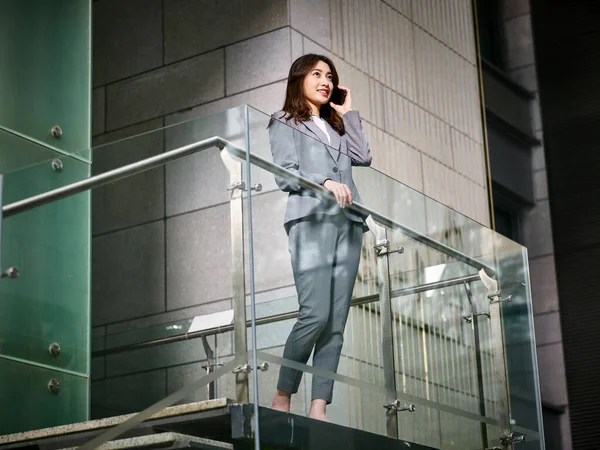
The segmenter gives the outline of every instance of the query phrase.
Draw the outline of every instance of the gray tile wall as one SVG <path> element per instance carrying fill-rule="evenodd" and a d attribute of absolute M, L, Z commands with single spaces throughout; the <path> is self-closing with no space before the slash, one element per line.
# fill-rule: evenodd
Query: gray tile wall
<path fill-rule="evenodd" d="M 300 54 L 316 51 L 333 55 L 343 79 L 355 88 L 355 102 L 377 152 L 376 167 L 483 223 L 487 222 L 487 197 L 472 34 L 468 0 L 457 1 L 458 9 L 438 8 L 435 1 L 424 8 L 421 1 L 397 1 L 389 23 L 403 52 L 395 67 L 373 64 L 366 50 L 359 54 L 339 26 L 341 2 L 335 2 L 332 10 L 317 0 L 237 0 L 222 2 L 187 0 L 99 0 L 94 3 L 94 145 L 94 169 L 96 174 L 216 134 L 243 140 L 239 116 L 208 115 L 246 103 L 270 113 L 281 108 L 289 64 Z M 228 177 L 217 150 L 207 150 L 194 156 L 139 175 L 94 192 L 93 229 L 94 328 L 111 334 L 231 308 L 231 255 Z M 204 354 L 199 341 L 94 360 L 95 416 L 114 412 L 118 397 L 130 398 L 124 388 L 139 383 L 133 394 L 151 400 L 166 395 L 200 372 Z M 279 293 L 294 294 L 285 234 L 280 225 L 286 198 L 265 181 L 265 191 L 255 198 L 255 234 L 258 300 L 262 302 Z M 364 3 L 348 2 L 355 32 L 370 40 L 366 27 L 359 27 Z M 450 65 L 455 77 L 442 77 L 433 59 L 425 57 L 425 50 L 435 51 L 437 62 Z M 289 330 L 282 325 L 260 335 L 267 341 L 278 335 L 282 342 Z M 204 116 L 202 123 L 189 122 L 156 132 L 151 130 Z M 380 46 L 375 53 L 381 61 L 391 48 Z M 460 114 L 452 112 L 455 101 L 461 105 Z M 452 25 L 444 24 L 444 17 L 452 17 Z M 106 402 L 99 401 L 112 389 Z M 418 32 L 418 44 L 411 37 Z M 396 69 L 401 77 L 391 75 Z"/>
<path fill-rule="evenodd" d="M 540 115 L 539 100 L 529 0 L 504 0 L 504 29 L 507 46 L 507 70 L 512 79 L 535 94 L 531 107 L 531 115 L 532 129 L 535 135 L 542 143 L 532 150 L 532 156 L 535 205 L 524 214 L 521 229 L 523 236 L 524 245 L 528 247 L 533 306 L 535 318 L 535 328 L 542 401 L 558 407 L 564 407 L 566 411 L 561 418 L 561 430 L 563 434 L 562 450 L 571 450 L 567 391 L 565 375 L 557 284 L 553 253 L 552 230 L 543 144 L 543 133 Z"/>

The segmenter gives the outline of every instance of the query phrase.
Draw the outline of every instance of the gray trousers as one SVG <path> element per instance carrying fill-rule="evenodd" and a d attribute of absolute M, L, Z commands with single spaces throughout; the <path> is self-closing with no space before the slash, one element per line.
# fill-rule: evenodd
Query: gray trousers
<path fill-rule="evenodd" d="M 311 216 L 293 222 L 289 228 L 289 248 L 299 304 L 299 317 L 286 342 L 283 357 L 305 365 L 314 347 L 313 366 L 336 373 L 343 344 L 343 337 L 359 263 L 363 236 L 363 224 L 348 220 L 342 212 L 334 216 L 328 215 Z M 301 371 L 281 366 L 277 389 L 294 395 L 298 390 L 302 375 Z M 333 380 L 313 375 L 312 392 L 312 399 L 322 399 L 331 404 L 333 392 Z"/>

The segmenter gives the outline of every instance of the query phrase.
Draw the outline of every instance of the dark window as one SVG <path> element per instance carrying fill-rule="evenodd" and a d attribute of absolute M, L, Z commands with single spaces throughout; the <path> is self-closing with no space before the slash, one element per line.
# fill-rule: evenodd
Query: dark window
<path fill-rule="evenodd" d="M 518 242 L 518 226 L 517 215 L 513 212 L 509 210 L 496 206 L 494 208 L 495 227 L 495 231 L 512 240 Z"/>
<path fill-rule="evenodd" d="M 481 57 L 498 68 L 504 69 L 503 41 L 504 43 L 501 8 L 501 2 L 497 0 L 476 0 L 477 7 L 478 25 Z"/>

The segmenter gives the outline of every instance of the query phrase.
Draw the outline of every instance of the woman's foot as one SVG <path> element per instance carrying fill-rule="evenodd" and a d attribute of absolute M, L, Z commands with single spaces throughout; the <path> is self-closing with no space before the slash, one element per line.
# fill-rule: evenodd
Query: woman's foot
<path fill-rule="evenodd" d="M 310 409 L 308 415 L 308 417 L 316 420 L 320 420 L 326 422 L 332 422 L 326 415 L 326 409 L 327 403 L 325 400 L 317 399 L 312 400 Z"/>
<path fill-rule="evenodd" d="M 277 390 L 274 398 L 272 404 L 272 409 L 288 413 L 290 412 L 291 400 L 291 394 L 283 391 Z"/>

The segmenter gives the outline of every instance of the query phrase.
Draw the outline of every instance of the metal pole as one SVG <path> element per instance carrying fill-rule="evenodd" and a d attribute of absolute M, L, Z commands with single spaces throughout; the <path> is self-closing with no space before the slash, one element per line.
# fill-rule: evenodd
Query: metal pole
<path fill-rule="evenodd" d="M 236 356 L 246 358 L 247 350 L 246 312 L 245 269 L 243 207 L 243 190 L 242 185 L 243 168 L 241 163 L 232 161 L 225 164 L 230 173 L 230 185 L 229 189 L 231 193 L 230 204 L 231 241 L 232 259 L 232 299 L 234 315 L 234 325 L 233 329 L 234 339 L 234 349 Z M 236 374 L 236 402 L 241 403 L 249 403 L 249 393 L 248 374 L 239 370 Z"/>
<path fill-rule="evenodd" d="M 388 391 L 384 400 L 384 404 L 391 404 L 396 400 L 394 396 L 389 396 L 389 391 L 396 392 L 396 387 L 394 357 L 393 324 L 392 321 L 393 314 L 391 302 L 391 293 L 389 263 L 389 242 L 387 239 L 387 231 L 382 227 L 375 225 L 375 230 L 373 230 L 377 240 L 376 247 L 378 251 L 377 258 L 377 275 L 379 294 L 379 300 L 381 315 L 382 339 L 381 343 L 382 347 L 383 372 L 384 376 L 384 385 Z M 386 410 L 386 430 L 387 436 L 394 439 L 398 439 L 398 418 L 396 409 L 390 408 Z"/>
<path fill-rule="evenodd" d="M 483 370 L 482 366 L 479 329 L 477 322 L 477 313 L 476 306 L 473 300 L 472 292 L 468 283 L 464 281 L 464 286 L 470 306 L 471 314 L 471 325 L 474 337 L 477 377 L 477 386 L 479 398 L 479 405 L 480 415 L 485 417 L 486 412 L 485 399 L 485 395 L 483 387 Z M 487 428 L 486 423 L 480 423 L 483 449 L 488 449 L 488 441 Z"/>
<path fill-rule="evenodd" d="M 216 136 L 157 155 L 80 181 L 4 206 L 3 211 L 5 218 L 44 205 L 53 201 L 71 196 L 89 189 L 91 189 L 158 167 L 175 160 L 208 148 L 214 147 L 223 148 L 225 141 L 217 136 Z"/>
<path fill-rule="evenodd" d="M 484 269 L 490 277 L 495 275 L 495 270 L 487 265 L 467 255 L 412 229 L 361 204 L 354 202 L 346 207 L 366 217 L 371 216 L 381 225 L 388 228 L 395 229 L 407 236 L 437 251 L 438 251 L 479 270 Z M 273 174 L 298 183 L 302 187 L 309 189 L 320 195 L 329 197 L 332 195 L 321 186 L 305 178 L 299 176 L 267 160 L 256 155 L 248 155 L 250 163 L 255 166 L 262 168 Z M 227 150 L 233 155 L 244 160 L 248 159 L 246 150 L 227 144 Z"/>
<path fill-rule="evenodd" d="M 216 146 L 222 150 L 226 145 L 228 151 L 233 155 L 274 174 L 297 182 L 304 187 L 326 196 L 332 196 L 322 187 L 305 178 L 300 177 L 273 163 L 255 155 L 251 155 L 245 150 L 217 136 L 209 138 L 141 161 L 136 162 L 72 184 L 7 205 L 3 207 L 4 217 L 8 217 L 78 193 L 116 181 L 154 168 L 204 149 Z M 364 206 L 354 202 L 349 208 L 367 217 L 371 215 L 380 224 L 389 228 L 396 229 L 405 235 L 453 258 L 479 270 L 484 269 L 489 276 L 495 276 L 495 270 L 471 257 L 395 221 Z"/>
<path fill-rule="evenodd" d="M 204 336 L 217 335 L 235 330 L 235 324 L 215 327 L 196 332 L 179 334 L 166 337 L 153 339 L 139 343 L 126 345 L 92 352 L 92 357 L 99 357 L 119 353 L 126 351 L 137 350 L 164 344 L 194 339 Z M 479 276 L 469 276 L 450 279 L 442 282 L 431 283 L 391 292 L 391 299 L 416 293 L 464 283 L 467 282 L 480 280 Z M 298 317 L 298 311 L 290 311 L 290 312 L 273 315 L 256 319 L 256 325 L 259 326 L 281 321 L 293 319 Z M 354 298 L 351 303 L 351 307 L 370 303 L 379 300 L 379 294 L 376 294 L 357 298 Z M 251 321 L 246 320 L 246 327 L 251 327 Z"/>
<path fill-rule="evenodd" d="M 246 148 L 248 149 L 246 153 L 246 170 L 248 189 L 247 199 L 248 209 L 248 225 L 249 247 L 250 277 L 251 322 L 252 352 L 253 387 L 254 407 L 254 438 L 255 450 L 260 450 L 260 432 L 259 409 L 259 393 L 258 372 L 257 349 L 256 313 L 255 292 L 254 252 L 253 243 L 252 204 L 251 200 L 252 194 L 251 171 L 252 167 L 250 161 L 250 132 L 249 109 L 247 104 L 245 108 L 246 140 Z"/>

